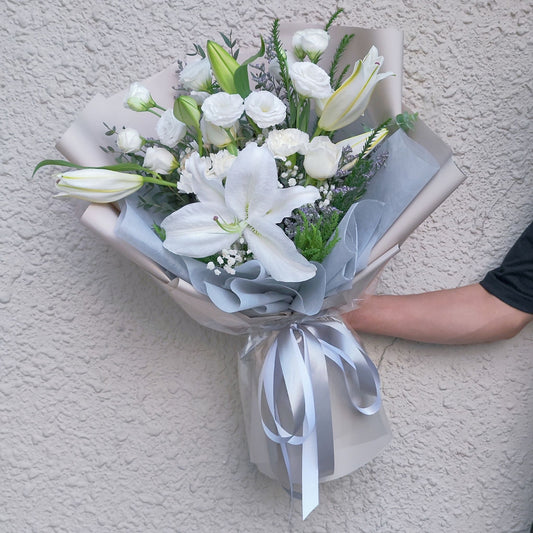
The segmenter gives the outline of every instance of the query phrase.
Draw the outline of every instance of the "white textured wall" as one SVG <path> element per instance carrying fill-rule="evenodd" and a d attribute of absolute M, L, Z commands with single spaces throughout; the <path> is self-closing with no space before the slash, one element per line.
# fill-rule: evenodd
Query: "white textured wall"
<path fill-rule="evenodd" d="M 74 203 L 53 200 L 51 171 L 29 179 L 33 165 L 42 158 L 56 156 L 52 146 L 96 91 L 109 95 L 183 57 L 190 43 L 217 36 L 216 31 L 233 28 L 251 45 L 254 34 L 266 32 L 274 15 L 315 22 L 334 9 L 334 1 L 294 0 L 288 8 L 284 2 L 115 0 L 3 0 L 0 24 L 0 152 L 2 189 L 0 215 L 0 532 L 215 532 L 288 531 L 288 497 L 275 483 L 260 475 L 248 461 L 236 380 L 236 353 L 241 341 L 204 329 L 193 322 L 138 270 L 78 224 Z M 296 513 L 291 531 L 322 532 L 440 532 L 501 533 L 526 531 L 533 518 L 532 395 L 531 351 L 533 330 L 531 326 L 511 341 L 465 348 L 439 347 L 374 337 L 365 339 L 371 355 L 380 365 L 385 401 L 396 438 L 381 456 L 356 473 L 322 487 L 320 507 L 302 524 Z M 452 146 L 467 182 L 416 231 L 384 274 L 380 289 L 400 293 L 455 286 L 474 281 L 496 264 L 533 215 L 531 139 L 531 6 L 524 0 L 379 0 L 355 3 L 345 22 L 373 27 L 399 27 L 405 31 L 405 102 Z"/>

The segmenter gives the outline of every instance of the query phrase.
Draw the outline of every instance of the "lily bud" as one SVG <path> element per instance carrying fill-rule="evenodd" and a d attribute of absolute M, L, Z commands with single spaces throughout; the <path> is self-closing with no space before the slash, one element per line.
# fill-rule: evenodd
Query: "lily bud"
<path fill-rule="evenodd" d="M 364 113 L 376 84 L 381 80 L 393 74 L 392 72 L 378 74 L 383 62 L 383 57 L 379 57 L 376 47 L 372 46 L 366 57 L 356 63 L 352 75 L 329 97 L 324 106 L 318 125 L 320 130 L 329 131 L 336 131 L 354 122 Z"/>
<path fill-rule="evenodd" d="M 173 110 L 174 116 L 181 122 L 198 130 L 200 126 L 200 121 L 201 113 L 197 103 L 191 96 L 182 95 L 176 99 Z"/>
<path fill-rule="evenodd" d="M 366 155 L 372 151 L 380 142 L 386 138 L 389 132 L 386 128 L 381 128 L 375 135 L 374 130 L 352 137 L 343 140 L 335 144 L 341 149 L 346 146 L 350 146 L 353 155 L 358 156 L 360 155 L 369 137 L 374 135 L 374 139 L 364 155 Z M 357 156 L 353 161 L 343 166 L 341 170 L 349 170 L 354 166 L 357 160 Z"/>
<path fill-rule="evenodd" d="M 215 77 L 224 92 L 232 94 L 237 93 L 234 78 L 235 71 L 240 67 L 239 63 L 220 45 L 213 41 L 207 41 L 207 54 Z"/>
<path fill-rule="evenodd" d="M 97 203 L 107 203 L 116 201 L 129 195 L 141 188 L 144 182 L 144 178 L 138 175 L 103 169 L 90 169 L 85 169 L 68 171 L 58 175 L 56 186 L 61 192 L 55 196 L 60 197 L 73 197 Z"/>

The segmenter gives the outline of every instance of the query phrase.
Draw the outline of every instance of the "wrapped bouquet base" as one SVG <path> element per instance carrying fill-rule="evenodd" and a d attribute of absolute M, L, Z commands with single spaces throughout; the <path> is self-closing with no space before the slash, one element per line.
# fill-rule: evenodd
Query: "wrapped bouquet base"
<path fill-rule="evenodd" d="M 279 480 L 292 492 L 300 486 L 304 518 L 318 503 L 318 483 L 334 479 L 352 472 L 372 459 L 384 448 L 391 438 L 388 422 L 381 405 L 377 370 L 352 334 L 340 319 L 324 317 L 293 322 L 266 335 L 251 336 L 239 362 L 239 379 L 251 461 L 267 476 Z"/>
<path fill-rule="evenodd" d="M 146 271 L 193 319 L 210 328 L 235 335 L 248 334 L 248 342 L 239 359 L 239 382 L 251 460 L 263 474 L 280 481 L 292 495 L 301 494 L 304 518 L 318 505 L 318 484 L 350 473 L 375 457 L 392 438 L 382 405 L 378 372 L 356 338 L 339 317 L 353 307 L 390 258 L 398 252 L 401 243 L 464 179 L 452 161 L 450 149 L 419 120 L 409 136 L 399 129 L 382 145 L 387 154 L 386 163 L 368 184 L 365 196 L 350 208 L 338 227 L 339 241 L 317 268 L 313 279 L 284 284 L 266 274 L 260 264 L 244 263 L 232 275 L 207 269 L 204 263 L 169 252 L 151 228 L 151 216 L 129 198 L 116 205 L 91 204 L 82 216 L 82 222 L 103 237 L 111 245 Z M 74 164 L 96 167 L 112 164 L 114 155 L 99 149 L 107 144 L 102 122 L 137 128 L 145 138 L 156 138 L 156 118 L 146 113 L 136 114 L 122 107 L 123 93 L 107 98 L 96 96 L 58 143 L 58 150 Z M 385 68 L 398 74 L 387 83 L 378 86 L 364 117 L 376 127 L 385 118 L 402 113 L 401 96 L 402 33 L 395 30 L 331 29 L 331 39 L 339 42 L 348 30 L 357 36 L 346 48 L 346 56 L 359 57 L 374 43 L 385 53 Z M 159 104 L 169 108 L 174 105 L 175 65 L 143 82 Z M 301 26 L 292 25 L 281 31 L 284 39 Z"/>

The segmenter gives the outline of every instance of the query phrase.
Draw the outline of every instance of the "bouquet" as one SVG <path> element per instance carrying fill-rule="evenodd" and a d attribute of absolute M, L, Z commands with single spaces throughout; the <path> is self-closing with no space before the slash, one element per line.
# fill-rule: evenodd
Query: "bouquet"
<path fill-rule="evenodd" d="M 372 459 L 390 440 L 390 431 L 383 411 L 377 369 L 339 315 L 350 308 L 410 232 L 460 183 L 462 177 L 451 161 L 450 150 L 411 113 L 401 109 L 401 33 L 394 31 L 333 28 L 332 24 L 343 10 L 337 10 L 323 28 L 273 25 L 270 34 L 246 60 L 231 32 L 204 46 L 195 43 L 192 61 L 180 62 L 142 83 L 132 83 L 128 92 L 108 99 L 95 98 L 57 145 L 68 161 L 44 160 L 35 169 L 48 165 L 68 167 L 57 178 L 58 196 L 76 197 L 92 202 L 81 220 L 147 271 L 196 320 L 209 327 L 232 334 L 249 334 L 239 365 L 240 387 L 251 459 L 265 475 L 278 479 L 293 496 L 301 496 L 304 519 L 318 504 L 318 482 L 345 475 Z M 375 41 L 392 55 L 391 59 L 380 56 Z"/>

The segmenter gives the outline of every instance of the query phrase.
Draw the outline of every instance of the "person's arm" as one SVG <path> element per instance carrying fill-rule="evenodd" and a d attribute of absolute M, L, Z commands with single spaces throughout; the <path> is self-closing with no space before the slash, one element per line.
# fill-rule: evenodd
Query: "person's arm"
<path fill-rule="evenodd" d="M 370 297 L 364 300 L 360 307 L 342 316 L 346 323 L 357 331 L 430 343 L 447 344 L 471 344 L 511 338 L 533 319 L 533 315 L 519 310 L 503 302 L 488 292 L 479 283 L 469 286 L 414 295 L 399 296 L 387 295 Z"/>

